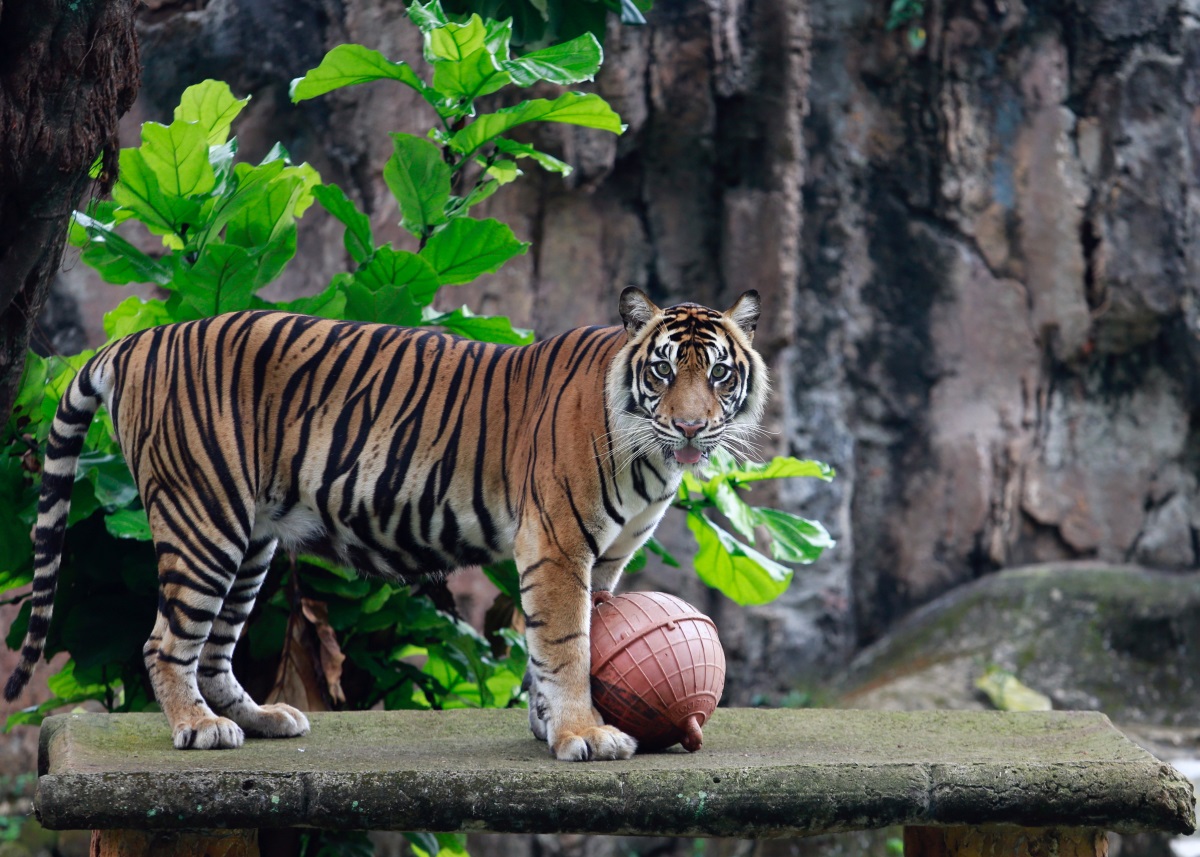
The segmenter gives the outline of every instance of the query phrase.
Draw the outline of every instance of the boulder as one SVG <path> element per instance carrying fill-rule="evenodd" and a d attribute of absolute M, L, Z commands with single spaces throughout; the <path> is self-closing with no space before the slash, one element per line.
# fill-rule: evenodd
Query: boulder
<path fill-rule="evenodd" d="M 996 573 L 954 590 L 917 611 L 854 659 L 836 685 L 840 702 L 846 706 L 900 710 L 986 708 L 988 704 L 974 683 L 990 665 L 1007 670 L 1028 686 L 1049 696 L 1056 708 L 1102 710 L 1119 724 L 1191 728 L 1200 726 L 1200 687 L 1196 680 L 1196 664 L 1200 649 L 1200 573 L 1164 573 L 1138 567 L 1090 563 L 1067 563 L 1023 567 Z"/>

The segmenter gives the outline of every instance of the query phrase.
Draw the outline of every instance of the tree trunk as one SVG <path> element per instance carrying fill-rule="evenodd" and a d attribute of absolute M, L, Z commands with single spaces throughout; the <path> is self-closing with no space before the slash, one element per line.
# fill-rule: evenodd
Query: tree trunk
<path fill-rule="evenodd" d="M 139 69 L 134 23 L 135 0 L 0 0 L 0 420 L 7 420 L 18 388 L 30 332 L 59 265 L 69 216 L 89 184 L 89 168 L 103 151 L 102 189 L 106 189 L 116 171 L 118 118 L 132 106 L 138 86 Z"/>

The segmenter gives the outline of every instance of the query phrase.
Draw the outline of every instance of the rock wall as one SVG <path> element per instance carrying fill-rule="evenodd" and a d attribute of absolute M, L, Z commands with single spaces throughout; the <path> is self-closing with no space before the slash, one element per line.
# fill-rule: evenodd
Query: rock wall
<path fill-rule="evenodd" d="M 945 590 L 1006 565 L 1082 557 L 1179 569 L 1196 567 L 1195 378 L 1198 96 L 1196 6 L 1188 3 L 931 2 L 922 49 L 881 30 L 880 3 L 813 3 L 813 60 L 809 96 L 799 339 L 807 372 L 789 392 L 808 432 L 835 462 L 848 453 L 850 575 L 858 644 L 875 639 L 902 614 Z"/>
<path fill-rule="evenodd" d="M 444 302 L 507 315 L 545 336 L 578 324 L 615 321 L 615 296 L 629 283 L 658 299 L 729 303 L 745 287 L 759 288 L 768 307 L 759 341 L 773 368 L 775 451 L 825 459 L 840 471 L 833 485 L 786 485 L 776 498 L 789 509 L 823 520 L 841 542 L 773 605 L 744 611 L 711 594 L 688 572 L 650 571 L 636 585 L 672 588 L 716 616 L 732 661 L 730 696 L 736 702 L 821 678 L 915 607 L 977 576 L 1018 563 L 1092 558 L 1172 569 L 1195 568 L 1200 515 L 1194 418 L 1198 399 L 1197 154 L 1200 150 L 1200 5 L 1193 0 L 930 0 L 921 47 L 886 29 L 884 0 L 657 0 L 647 28 L 612 27 L 596 86 L 630 125 L 621 138 L 575 129 L 533 129 L 539 143 L 577 166 L 569 181 L 535 172 L 489 201 L 487 214 L 507 220 L 534 248 L 493 277 L 443 296 Z M 395 4 L 366 0 L 157 0 L 143 13 L 143 95 L 123 126 L 127 144 L 144 118 L 166 118 L 184 86 L 209 76 L 255 97 L 236 129 L 245 155 L 259 156 L 277 139 L 361 201 L 379 234 L 405 246 L 393 204 L 379 178 L 392 131 L 422 132 L 432 118 L 404 87 L 372 84 L 292 107 L 285 88 L 336 43 L 352 40 L 419 64 L 419 40 Z M 302 224 L 301 253 L 280 288 L 292 293 L 316 290 L 343 264 L 339 229 L 313 214 Z M 124 294 L 82 288 L 87 273 L 77 264 L 63 278 L 64 290 L 85 294 L 84 336 L 98 338 L 98 311 Z M 668 520 L 662 535 L 672 545 L 687 543 L 682 520 Z"/>

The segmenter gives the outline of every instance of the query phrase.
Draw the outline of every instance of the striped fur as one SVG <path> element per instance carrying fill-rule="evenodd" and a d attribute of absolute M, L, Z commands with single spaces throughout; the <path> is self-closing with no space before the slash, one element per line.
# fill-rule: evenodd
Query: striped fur
<path fill-rule="evenodd" d="M 179 748 L 239 747 L 245 734 L 283 738 L 307 733 L 305 714 L 287 705 L 256 705 L 230 672 L 231 654 L 277 546 L 322 553 L 368 574 L 406 581 L 512 556 L 519 567 L 530 654 L 531 726 L 560 759 L 628 758 L 637 746 L 631 737 L 603 723 L 591 705 L 588 672 L 589 591 L 613 587 L 630 556 L 653 532 L 688 467 L 698 466 L 716 445 L 739 450 L 760 417 L 767 386 L 765 366 L 750 345 L 758 312 L 757 293 L 747 293 L 725 314 L 690 304 L 659 310 L 637 289 L 627 289 L 620 300 L 624 327 L 578 329 L 524 348 L 479 343 L 432 331 L 251 311 L 156 328 L 124 338 L 93 358 L 70 385 L 51 429 L 36 530 L 33 609 L 20 663 L 4 690 L 9 701 L 21 691 L 42 651 L 50 617 L 75 467 L 89 422 L 100 403 L 108 408 L 149 518 L 161 578 L 158 618 L 143 652 L 153 685 Z"/>

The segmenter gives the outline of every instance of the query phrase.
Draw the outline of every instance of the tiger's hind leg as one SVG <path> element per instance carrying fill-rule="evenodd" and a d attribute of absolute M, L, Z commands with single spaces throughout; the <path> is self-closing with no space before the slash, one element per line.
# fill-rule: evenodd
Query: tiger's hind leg
<path fill-rule="evenodd" d="M 159 595 L 158 616 L 143 653 L 156 698 L 170 724 L 176 749 L 211 749 L 240 747 L 245 739 L 243 729 L 231 718 L 216 715 L 199 691 L 197 675 L 200 656 L 245 555 L 248 537 L 236 544 L 237 526 L 227 521 L 215 523 L 197 519 L 195 513 L 164 501 L 148 504 L 148 516 L 159 562 Z"/>
<path fill-rule="evenodd" d="M 156 698 L 171 726 L 176 749 L 211 749 L 240 747 L 245 739 L 242 728 L 231 719 L 216 715 L 201 696 L 197 680 L 197 667 L 201 651 L 227 588 L 236 573 L 236 568 L 229 570 L 227 580 L 208 570 L 193 582 L 188 574 L 169 565 L 164 571 L 160 562 L 159 614 L 151 634 L 143 649 L 144 658 Z"/>
<path fill-rule="evenodd" d="M 310 727 L 307 717 L 293 706 L 282 703 L 258 705 L 240 685 L 233 674 L 231 666 L 233 652 L 269 567 L 277 545 L 276 538 L 252 538 L 233 583 L 226 595 L 201 652 L 197 674 L 199 689 L 203 697 L 215 712 L 234 721 L 247 735 L 259 737 L 292 737 L 308 734 Z"/>

